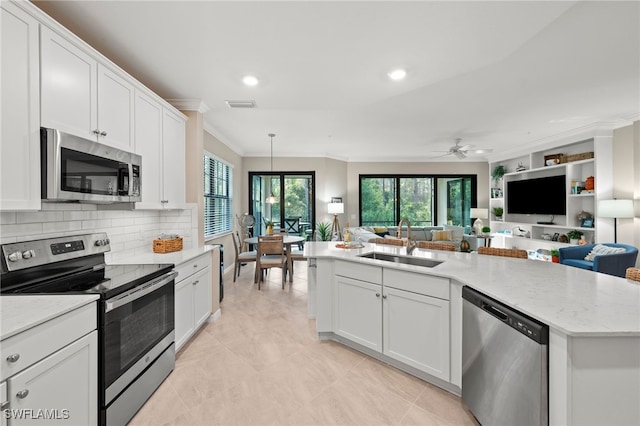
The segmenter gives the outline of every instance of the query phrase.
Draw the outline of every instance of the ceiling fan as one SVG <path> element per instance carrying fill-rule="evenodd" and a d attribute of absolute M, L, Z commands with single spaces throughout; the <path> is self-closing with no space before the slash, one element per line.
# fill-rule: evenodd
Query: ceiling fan
<path fill-rule="evenodd" d="M 467 157 L 467 155 L 480 154 L 487 153 L 493 151 L 490 149 L 471 149 L 475 146 L 467 144 L 465 145 L 460 145 L 462 140 L 461 138 L 456 138 L 454 146 L 450 147 L 448 151 L 444 154 L 439 157 L 443 157 L 449 155 L 453 155 L 459 159 L 463 159 Z"/>

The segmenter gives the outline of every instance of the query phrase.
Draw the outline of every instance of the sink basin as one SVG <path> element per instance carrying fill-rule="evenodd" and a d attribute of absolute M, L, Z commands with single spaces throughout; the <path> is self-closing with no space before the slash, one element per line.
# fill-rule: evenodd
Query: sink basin
<path fill-rule="evenodd" d="M 426 267 L 434 267 L 442 263 L 442 261 L 435 261 L 435 260 L 417 257 L 406 256 L 402 256 L 384 253 L 374 252 L 363 254 L 358 256 L 360 257 L 391 262 Z"/>

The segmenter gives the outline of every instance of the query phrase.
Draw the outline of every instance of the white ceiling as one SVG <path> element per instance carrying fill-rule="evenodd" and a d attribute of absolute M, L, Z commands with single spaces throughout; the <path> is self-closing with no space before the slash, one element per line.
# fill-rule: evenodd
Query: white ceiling
<path fill-rule="evenodd" d="M 274 156 L 325 156 L 354 161 L 427 161 L 447 150 L 457 138 L 478 148 L 492 148 L 494 158 L 538 144 L 552 136 L 599 123 L 625 124 L 640 117 L 640 1 L 600 1 L 411 1 L 281 1 L 55 1 L 34 2 L 41 8 L 154 91 L 168 99 L 200 99 L 210 108 L 204 115 L 205 129 L 243 156 L 269 155 L 269 133 L 274 132 Z M 257 109 L 229 109 L 224 100 L 255 100 Z M 393 67 L 406 67 L 408 75 L 404 81 L 392 82 L 386 75 Z M 260 85 L 246 88 L 240 80 L 246 74 L 258 75 Z M 453 155 L 437 161 L 458 161 Z"/>

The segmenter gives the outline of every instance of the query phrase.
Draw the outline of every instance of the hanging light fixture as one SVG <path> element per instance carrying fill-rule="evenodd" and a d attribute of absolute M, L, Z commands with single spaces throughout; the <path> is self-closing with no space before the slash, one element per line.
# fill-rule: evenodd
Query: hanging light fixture
<path fill-rule="evenodd" d="M 275 137 L 275 134 L 271 133 L 267 134 L 270 138 L 270 147 L 271 145 L 270 158 L 271 172 L 273 172 L 273 137 Z M 271 191 L 269 196 L 265 199 L 266 203 L 271 204 L 276 204 L 279 200 L 274 196 L 273 191 Z"/>

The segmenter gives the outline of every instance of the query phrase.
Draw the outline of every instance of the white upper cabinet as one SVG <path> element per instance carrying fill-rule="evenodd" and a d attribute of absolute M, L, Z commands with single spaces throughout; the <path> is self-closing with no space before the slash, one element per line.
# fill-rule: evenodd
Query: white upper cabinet
<path fill-rule="evenodd" d="M 56 129 L 122 149 L 132 151 L 134 147 L 132 122 L 134 93 L 134 86 L 124 78 L 111 71 L 92 56 L 52 30 L 43 26 L 41 32 L 41 120 L 42 126 Z"/>
<path fill-rule="evenodd" d="M 2 89 L 1 104 L 0 177 L 0 210 L 39 210 L 41 206 L 40 194 L 39 77 L 39 59 L 38 22 L 32 17 L 9 2 L 2 2 L 0 11 L 1 21 L 1 42 L 2 60 L 0 64 L 1 85 Z"/>
<path fill-rule="evenodd" d="M 136 153 L 142 156 L 142 184 L 141 188 L 142 196 L 142 201 L 135 204 L 137 209 L 155 209 L 184 208 L 185 198 L 185 119 L 181 116 L 172 112 L 141 91 L 136 91 L 135 102 L 135 131 Z"/>

